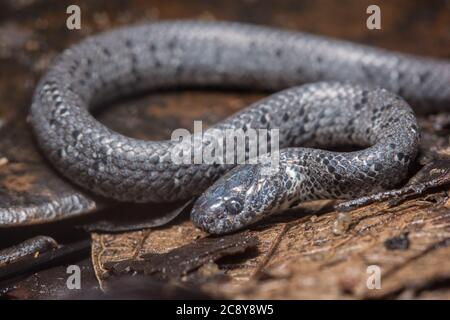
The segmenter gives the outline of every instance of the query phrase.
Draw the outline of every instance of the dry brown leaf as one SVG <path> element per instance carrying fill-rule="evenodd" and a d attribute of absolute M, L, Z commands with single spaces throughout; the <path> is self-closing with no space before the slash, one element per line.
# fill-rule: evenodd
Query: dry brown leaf
<path fill-rule="evenodd" d="M 372 205 L 349 213 L 352 222 L 348 231 L 340 236 L 333 233 L 333 224 L 337 216 L 336 212 L 330 212 L 315 218 L 311 216 L 295 219 L 292 213 L 285 217 L 285 221 L 280 221 L 281 216 L 271 220 L 275 223 L 255 227 L 249 233 L 259 240 L 258 255 L 245 257 L 239 261 L 222 261 L 219 265 L 231 279 L 225 283 L 207 282 L 202 285 L 206 292 L 231 298 L 284 298 L 288 299 L 311 298 L 367 298 L 395 296 L 400 293 L 419 294 L 434 282 L 450 280 L 450 262 L 446 257 L 450 251 L 450 223 L 450 211 L 441 206 L 447 200 L 446 193 L 436 193 L 431 201 L 417 199 L 408 201 L 397 207 L 391 209 L 385 204 Z M 111 261 L 136 258 L 141 253 L 163 253 L 192 242 L 205 234 L 193 226 L 191 222 L 187 221 L 180 224 L 156 230 L 135 232 L 118 235 L 93 235 L 94 244 L 93 255 L 98 274 L 105 275 L 104 264 Z M 366 268 L 370 265 L 378 265 L 381 269 L 381 289 L 369 290 L 366 285 L 369 275 Z M 399 235 L 408 231 L 409 248 L 405 250 L 389 250 L 385 245 L 386 240 Z"/>

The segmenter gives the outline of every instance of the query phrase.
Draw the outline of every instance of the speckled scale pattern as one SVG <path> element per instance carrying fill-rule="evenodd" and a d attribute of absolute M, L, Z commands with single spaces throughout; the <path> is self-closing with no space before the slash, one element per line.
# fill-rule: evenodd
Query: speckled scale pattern
<path fill-rule="evenodd" d="M 88 38 L 63 52 L 37 85 L 31 109 L 31 122 L 40 146 L 44 153 L 61 173 L 78 184 L 101 195 L 123 201 L 158 202 L 185 199 L 201 193 L 230 167 L 222 165 L 173 165 L 168 150 L 174 142 L 166 141 L 143 141 L 127 137 L 114 132 L 93 118 L 88 110 L 119 97 L 140 91 L 182 86 L 207 86 L 278 90 L 293 87 L 260 101 L 217 124 L 216 128 L 242 128 L 250 123 L 253 128 L 279 128 L 281 148 L 301 145 L 325 147 L 348 142 L 370 147 L 350 156 L 309 149 L 282 151 L 283 156 L 298 151 L 302 156 L 295 161 L 310 159 L 305 173 L 316 180 L 310 196 L 335 197 L 356 196 L 379 187 L 391 187 L 402 178 L 417 149 L 418 129 L 410 108 L 397 94 L 403 97 L 420 113 L 450 106 L 450 64 L 446 61 L 412 56 L 321 37 L 257 26 L 225 22 L 169 21 L 123 28 Z M 323 161 L 315 161 L 325 152 L 334 171 L 327 176 L 329 189 L 324 191 L 316 186 L 326 183 L 314 175 L 326 167 Z M 345 192 L 344 184 L 336 183 L 336 173 L 352 179 L 358 177 L 359 188 Z M 298 86 L 302 83 L 329 81 Z M 375 88 L 382 87 L 394 93 Z"/>
<path fill-rule="evenodd" d="M 317 149 L 296 147 L 281 149 L 279 165 L 270 175 L 266 174 L 272 165 L 269 157 L 258 165 L 247 164 L 234 168 L 205 191 L 195 203 L 191 216 L 194 222 L 210 233 L 219 234 L 231 232 L 249 225 L 271 214 L 293 207 L 306 200 L 333 198 L 348 199 L 393 187 L 405 177 L 409 166 L 416 156 L 419 138 L 419 130 L 413 111 L 403 99 L 383 89 L 370 89 L 366 87 L 348 84 L 332 83 L 316 83 L 289 89 L 267 99 L 265 103 L 280 100 L 285 101 L 279 109 L 278 116 L 274 121 L 280 129 L 280 137 L 284 147 L 288 145 L 304 144 L 319 147 L 342 145 L 358 145 L 368 147 L 360 151 L 346 152 L 336 152 Z M 254 115 L 262 114 L 261 107 L 262 103 L 252 109 Z M 238 213 L 230 207 L 230 202 L 239 207 Z M 266 111 L 265 115 L 276 116 Z M 290 117 L 283 117 L 286 112 Z"/>

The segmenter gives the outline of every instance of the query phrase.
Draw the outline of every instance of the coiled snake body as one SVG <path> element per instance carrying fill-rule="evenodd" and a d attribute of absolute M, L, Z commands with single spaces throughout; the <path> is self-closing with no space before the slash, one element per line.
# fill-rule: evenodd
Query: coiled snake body
<path fill-rule="evenodd" d="M 211 233 L 220 234 L 240 229 L 272 213 L 294 205 L 302 200 L 322 198 L 350 198 L 392 187 L 403 179 L 417 152 L 419 131 L 413 111 L 400 95 L 420 113 L 450 106 L 450 62 L 416 57 L 300 33 L 235 23 L 217 22 L 174 21 L 123 28 L 88 38 L 63 52 L 37 86 L 31 109 L 31 122 L 40 146 L 44 153 L 61 173 L 79 185 L 101 195 L 123 201 L 148 202 L 162 202 L 188 198 L 200 195 L 192 210 L 191 217 L 196 224 Z M 181 86 L 235 87 L 268 90 L 286 89 L 252 105 L 216 125 L 215 129 L 279 129 L 280 147 L 279 165 L 269 178 L 263 172 L 268 162 L 239 165 L 229 171 L 230 165 L 212 164 L 173 164 L 170 151 L 176 141 L 143 141 L 123 136 L 102 125 L 90 115 L 89 109 L 123 95 L 139 91 Z M 343 144 L 359 145 L 366 149 L 350 152 L 334 152 L 297 146 L 325 148 Z"/>

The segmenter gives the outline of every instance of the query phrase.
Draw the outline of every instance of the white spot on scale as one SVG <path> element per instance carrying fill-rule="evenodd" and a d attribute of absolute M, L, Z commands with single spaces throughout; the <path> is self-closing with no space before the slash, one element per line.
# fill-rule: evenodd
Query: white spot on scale
<path fill-rule="evenodd" d="M 305 180 L 305 176 L 296 170 L 291 166 L 287 166 L 286 168 L 286 172 L 289 177 L 295 184 L 296 185 L 298 185 Z"/>
<path fill-rule="evenodd" d="M 292 167 L 288 166 L 286 168 L 286 172 L 288 176 L 292 179 L 295 179 L 296 177 L 296 172 Z"/>

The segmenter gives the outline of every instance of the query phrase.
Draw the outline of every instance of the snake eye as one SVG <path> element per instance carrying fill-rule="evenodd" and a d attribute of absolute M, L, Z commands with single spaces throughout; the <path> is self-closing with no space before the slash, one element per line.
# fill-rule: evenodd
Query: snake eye
<path fill-rule="evenodd" d="M 232 215 L 236 215 L 240 213 L 243 207 L 241 200 L 237 198 L 231 198 L 225 203 L 225 207 L 228 213 Z"/>

